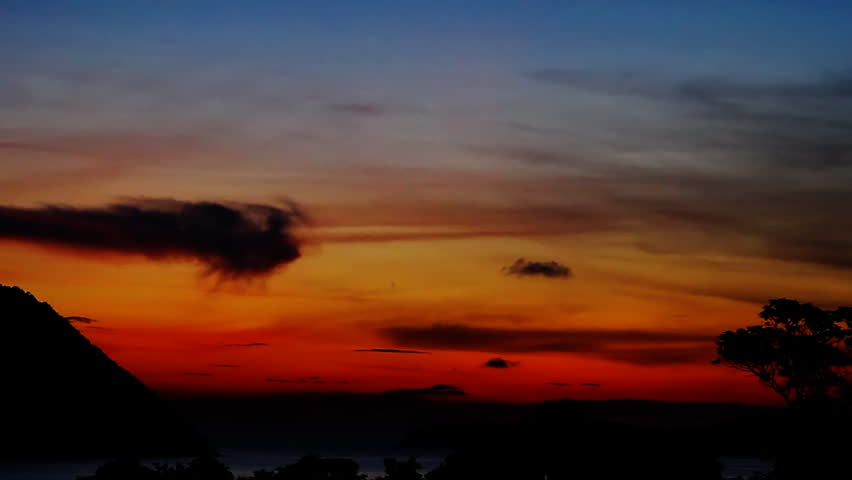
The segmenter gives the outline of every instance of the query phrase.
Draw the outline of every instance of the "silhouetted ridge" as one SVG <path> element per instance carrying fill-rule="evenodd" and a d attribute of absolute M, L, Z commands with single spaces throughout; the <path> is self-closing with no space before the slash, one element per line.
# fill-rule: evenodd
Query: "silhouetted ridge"
<path fill-rule="evenodd" d="M 48 304 L 37 300 L 33 295 L 19 288 L 0 285 L 0 325 L 3 342 L 0 352 L 0 373 L 3 379 L 3 394 L 0 401 L 3 428 L 0 434 L 0 457 L 20 457 L 195 454 L 203 452 L 204 444 L 191 427 L 167 408 L 157 395 L 92 344 Z"/>

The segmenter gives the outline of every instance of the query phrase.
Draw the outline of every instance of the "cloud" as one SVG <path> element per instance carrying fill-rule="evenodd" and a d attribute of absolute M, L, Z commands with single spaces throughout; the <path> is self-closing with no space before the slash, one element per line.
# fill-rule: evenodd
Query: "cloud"
<path fill-rule="evenodd" d="M 586 387 L 590 387 L 594 388 L 597 387 L 601 387 L 601 384 L 597 383 L 583 383 L 579 385 Z"/>
<path fill-rule="evenodd" d="M 357 115 L 370 116 L 378 116 L 386 113 L 386 109 L 381 105 L 374 103 L 347 103 L 343 104 L 334 104 L 329 106 L 329 109 L 338 112 Z"/>
<path fill-rule="evenodd" d="M 528 261 L 522 258 L 518 258 L 511 266 L 504 267 L 503 271 L 508 275 L 523 276 L 541 276 L 551 278 L 567 278 L 572 276 L 572 272 L 570 268 L 555 261 L 544 262 Z"/>
<path fill-rule="evenodd" d="M 293 379 L 270 377 L 265 379 L 266 382 L 277 383 L 309 384 L 328 384 L 326 383 L 345 384 L 349 381 L 341 380 L 328 380 L 318 376 L 310 376 L 308 377 L 301 377 Z"/>
<path fill-rule="evenodd" d="M 189 259 L 203 263 L 206 273 L 226 278 L 244 278 L 268 275 L 300 257 L 299 242 L 293 234 L 293 227 L 304 220 L 304 214 L 294 205 L 283 207 L 254 204 L 227 204 L 212 202 L 190 202 L 162 199 L 141 199 L 94 208 L 82 208 L 56 205 L 32 208 L 0 206 L 0 239 L 4 238 L 79 249 L 144 255 L 154 260 Z"/>
<path fill-rule="evenodd" d="M 492 358 L 485 362 L 484 366 L 489 368 L 504 369 L 515 367 L 521 364 L 519 363 L 521 362 L 509 361 L 502 358 L 496 357 Z"/>
<path fill-rule="evenodd" d="M 79 323 L 90 324 L 98 321 L 96 320 L 88 317 L 80 316 L 66 316 L 65 319 L 66 320 L 73 323 Z"/>
<path fill-rule="evenodd" d="M 750 81 L 740 81 L 719 77 L 696 77 L 683 79 L 642 71 L 544 68 L 527 72 L 526 77 L 539 82 L 608 93 L 666 97 L 679 96 L 686 99 L 717 104 L 724 99 L 738 98 L 748 99 L 773 97 L 777 98 L 844 99 L 852 98 L 852 70 L 829 72 L 807 81 L 770 82 Z"/>
<path fill-rule="evenodd" d="M 257 347 L 268 346 L 268 343 L 258 342 L 254 342 L 250 343 L 243 343 L 227 344 L 221 346 L 224 348 L 236 348 Z"/>
<path fill-rule="evenodd" d="M 562 387 L 566 387 L 572 385 L 568 383 L 558 382 L 545 382 L 545 385 L 555 386 Z"/>
<path fill-rule="evenodd" d="M 703 362 L 708 354 L 712 357 L 713 335 L 695 333 L 659 332 L 640 330 L 531 329 L 494 328 L 444 324 L 436 324 L 429 326 L 393 326 L 380 329 L 379 333 L 399 346 L 445 350 L 519 353 L 552 352 L 587 354 L 610 360 L 645 365 L 658 365 Z"/>
<path fill-rule="evenodd" d="M 458 386 L 442 384 L 436 384 L 432 386 L 425 388 L 398 389 L 388 390 L 383 393 L 387 395 L 410 396 L 463 396 L 467 393 Z"/>
<path fill-rule="evenodd" d="M 532 80 L 548 84 L 571 87 L 609 93 L 650 95 L 656 93 L 664 93 L 671 87 L 665 79 L 658 76 L 635 71 L 613 71 L 582 69 L 554 68 L 544 68 L 530 71 L 525 75 Z"/>
<path fill-rule="evenodd" d="M 421 351 L 413 350 L 387 349 L 379 348 L 374 348 L 370 349 L 358 349 L 354 352 L 364 352 L 387 353 L 412 354 L 430 354 L 430 352 Z"/>
<path fill-rule="evenodd" d="M 603 95 L 624 95 L 659 103 L 662 107 L 678 109 L 667 113 L 680 121 L 680 131 L 669 132 L 668 138 L 682 138 L 694 147 L 732 150 L 732 157 L 742 160 L 745 153 L 748 161 L 804 169 L 828 169 L 849 167 L 852 162 L 852 143 L 846 134 L 852 126 L 852 69 L 815 75 L 811 79 L 785 82 L 745 80 L 719 77 L 703 77 L 681 78 L 646 72 L 545 68 L 526 73 L 527 77 L 536 81 Z"/>
<path fill-rule="evenodd" d="M 665 365 L 689 363 L 708 363 L 714 359 L 713 350 L 706 348 L 697 348 L 694 346 L 684 346 L 680 347 L 657 347 L 652 349 L 632 348 L 628 348 L 612 350 L 605 352 L 608 359 L 641 365 Z"/>

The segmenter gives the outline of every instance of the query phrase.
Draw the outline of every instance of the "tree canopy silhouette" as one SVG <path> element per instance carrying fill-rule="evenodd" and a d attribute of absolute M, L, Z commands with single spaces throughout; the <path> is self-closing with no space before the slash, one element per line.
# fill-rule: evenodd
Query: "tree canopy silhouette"
<path fill-rule="evenodd" d="M 825 310 L 808 303 L 802 303 L 791 299 L 781 298 L 768 301 L 760 314 L 764 323 L 719 334 L 717 341 L 718 363 L 755 375 L 761 383 L 769 387 L 781 396 L 788 405 L 801 407 L 841 399 L 849 400 L 849 368 L 852 364 L 852 307 L 842 307 L 835 310 Z"/>

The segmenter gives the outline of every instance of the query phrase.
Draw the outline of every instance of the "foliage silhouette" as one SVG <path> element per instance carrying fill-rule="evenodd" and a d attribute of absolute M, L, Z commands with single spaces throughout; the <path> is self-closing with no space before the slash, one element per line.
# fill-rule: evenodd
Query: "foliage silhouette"
<path fill-rule="evenodd" d="M 781 298 L 769 301 L 760 314 L 764 324 L 721 333 L 717 340 L 718 362 L 755 375 L 759 381 L 779 394 L 788 405 L 799 407 L 832 403 L 842 399 L 849 390 L 849 368 L 852 364 L 852 308 L 844 307 L 833 310 L 824 310 L 811 304 Z"/>
<path fill-rule="evenodd" d="M 850 412 L 850 367 L 852 363 L 852 308 L 847 307 L 825 310 L 810 304 L 781 298 L 768 301 L 760 314 L 763 324 L 722 333 L 717 339 L 718 363 L 753 374 L 759 381 L 779 394 L 792 409 L 781 420 L 778 431 L 780 437 L 774 444 L 774 470 L 760 479 L 768 480 L 833 480 L 849 477 L 847 461 L 848 433 L 852 427 Z"/>
<path fill-rule="evenodd" d="M 402 462 L 394 458 L 386 458 L 384 461 L 385 473 L 385 477 L 380 477 L 376 480 L 422 480 L 424 476 L 417 471 L 422 467 L 417 462 L 415 458 L 411 457 L 406 461 Z"/>
<path fill-rule="evenodd" d="M 326 458 L 311 454 L 302 457 L 296 463 L 277 468 L 272 472 L 263 470 L 257 471 L 250 477 L 240 477 L 240 480 L 366 480 L 367 476 L 359 473 L 359 464 L 351 459 L 335 458 Z"/>
<path fill-rule="evenodd" d="M 188 466 L 180 464 L 173 466 L 155 464 L 153 468 L 142 465 L 138 460 L 126 458 L 106 463 L 97 469 L 95 475 L 78 477 L 78 480 L 233 480 L 234 476 L 227 467 L 211 454 L 205 454 L 192 460 Z"/>

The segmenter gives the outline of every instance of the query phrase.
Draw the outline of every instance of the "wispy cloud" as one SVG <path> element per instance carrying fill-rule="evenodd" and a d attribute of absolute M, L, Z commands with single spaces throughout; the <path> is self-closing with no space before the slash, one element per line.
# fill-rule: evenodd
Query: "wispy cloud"
<path fill-rule="evenodd" d="M 260 342 L 253 342 L 249 343 L 243 343 L 225 344 L 221 346 L 224 348 L 244 348 L 259 347 L 268 346 L 268 343 Z"/>
<path fill-rule="evenodd" d="M 333 104 L 329 106 L 329 110 L 348 114 L 368 116 L 377 116 L 385 114 L 387 110 L 384 106 L 376 103 L 344 103 L 342 104 Z"/>
<path fill-rule="evenodd" d="M 409 354 L 429 354 L 430 352 L 411 350 L 392 349 L 384 348 L 373 348 L 371 349 L 356 349 L 355 352 L 361 352 L 384 353 Z"/>

